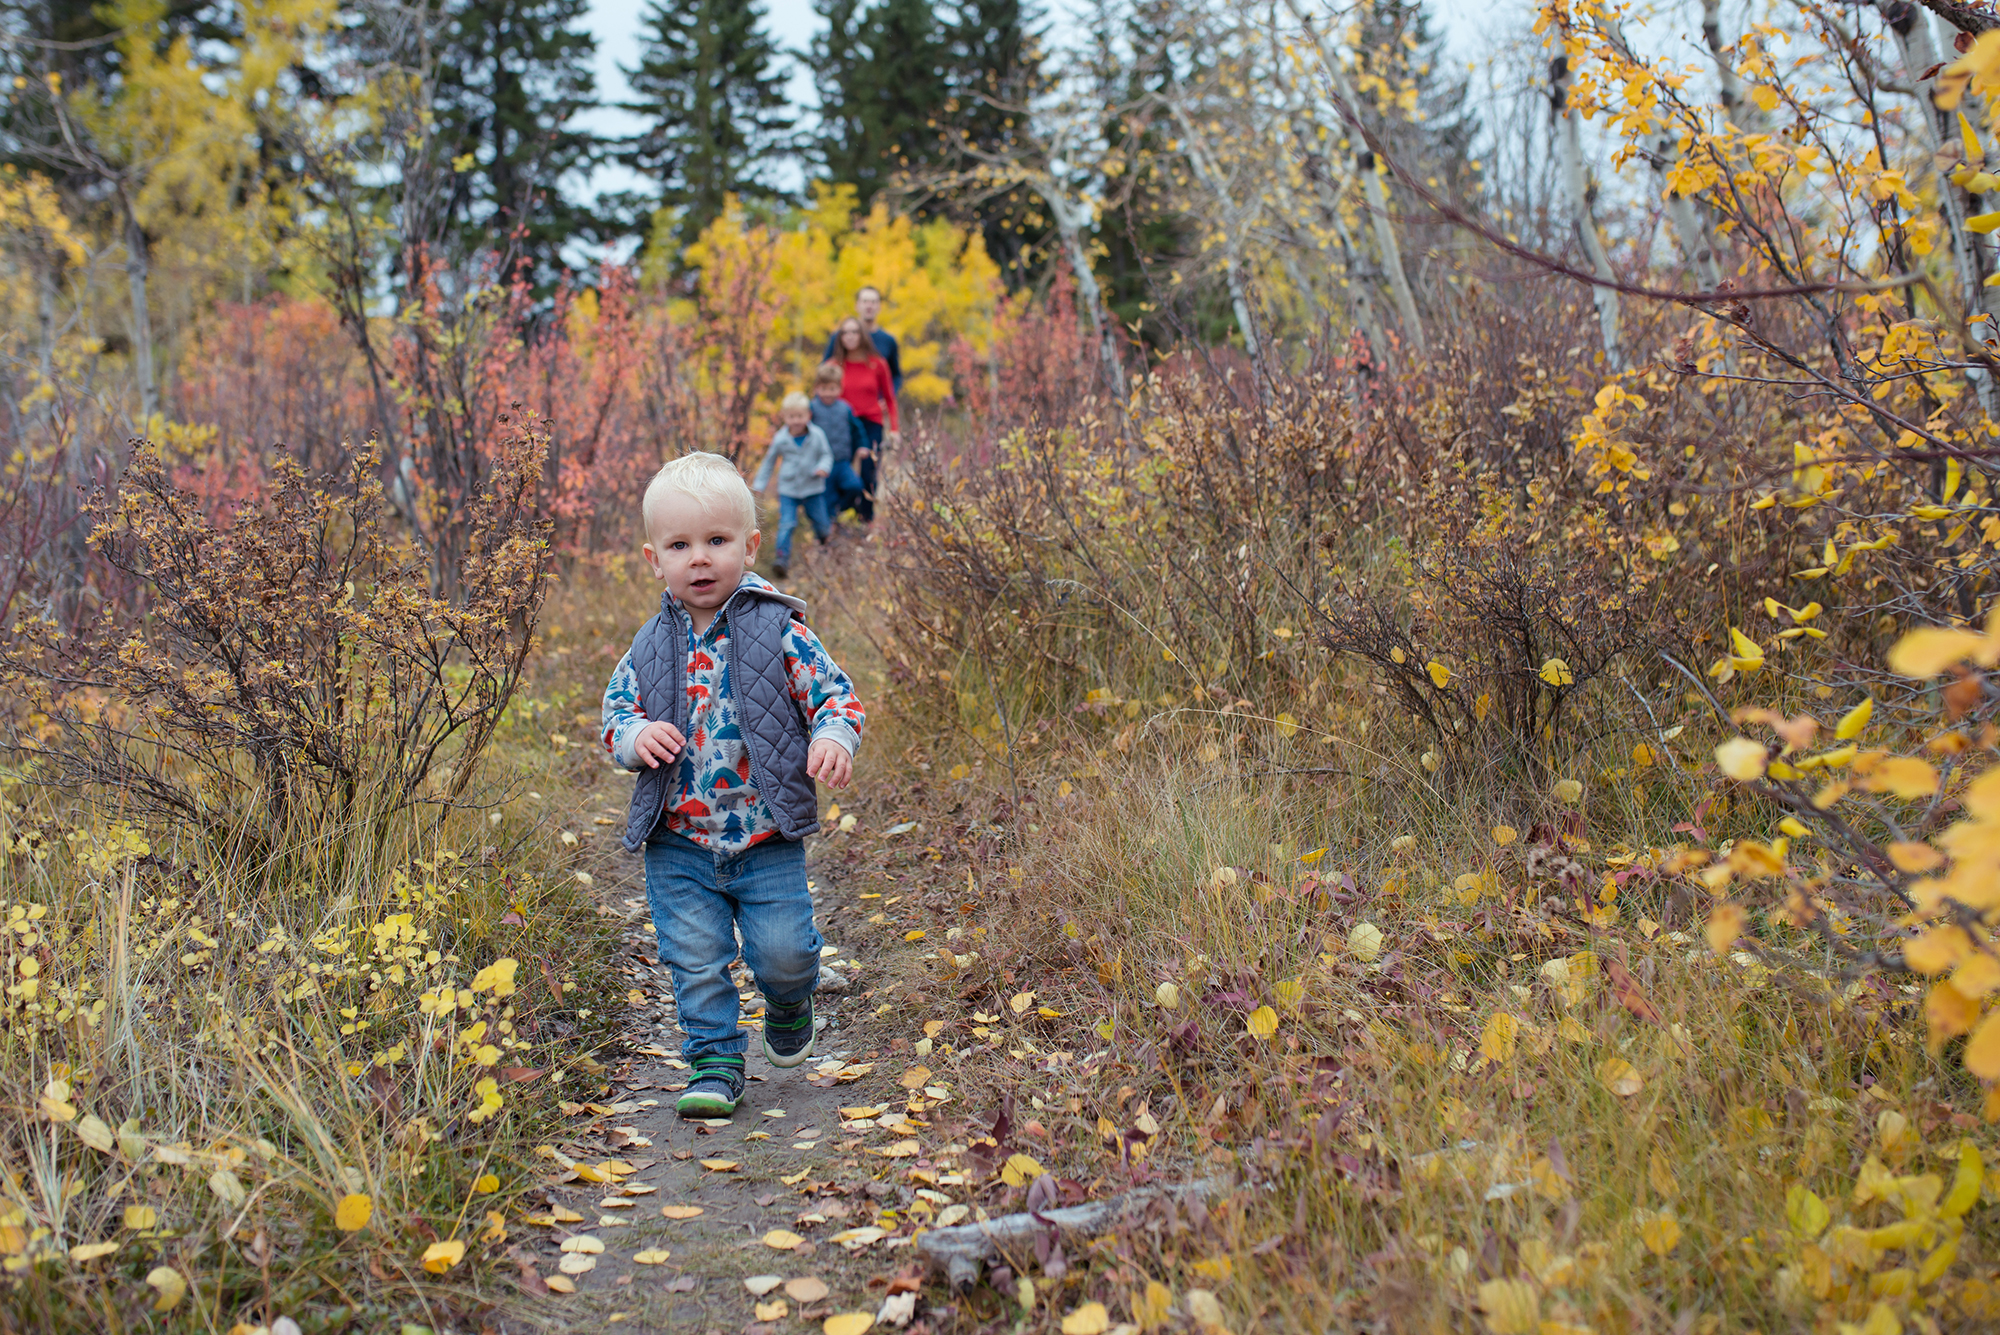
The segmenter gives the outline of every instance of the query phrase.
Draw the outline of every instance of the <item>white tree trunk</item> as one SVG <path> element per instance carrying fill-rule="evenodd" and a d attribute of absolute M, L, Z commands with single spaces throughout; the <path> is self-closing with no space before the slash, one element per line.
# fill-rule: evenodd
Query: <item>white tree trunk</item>
<path fill-rule="evenodd" d="M 1920 102 L 1927 143 L 1934 163 L 1945 147 L 1959 142 L 1954 112 L 1936 107 L 1934 100 L 1935 81 L 1927 85 L 1920 76 L 1940 62 L 1927 13 L 1913 4 L 1897 5 L 1891 0 L 1877 0 L 1903 61 L 1905 77 Z M 1995 312 L 1991 290 L 1984 287 L 1988 266 L 1978 237 L 1967 226 L 1969 197 L 1940 171 L 1936 187 L 1940 210 L 1947 224 L 1957 285 L 1966 315 Z M 1967 372 L 1984 413 L 1990 416 L 2000 409 L 2000 397 L 1991 374 L 1977 366 Z"/>
<path fill-rule="evenodd" d="M 1389 218 L 1387 192 L 1376 169 L 1372 153 L 1357 144 L 1353 159 L 1373 221 L 1379 263 L 1394 299 L 1405 334 L 1413 350 L 1420 356 L 1427 352 L 1427 340 L 1402 261 L 1393 221 Z M 1351 109 L 1360 106 L 1345 68 L 1307 16 L 1299 0 L 1286 0 L 1287 7 L 1313 43 L 1322 70 L 1341 102 Z"/>
<path fill-rule="evenodd" d="M 148 291 L 150 270 L 148 244 L 130 201 L 121 189 L 120 194 L 125 216 L 124 233 L 128 287 L 131 308 L 130 329 L 132 364 L 141 399 L 141 429 L 146 431 L 159 406 Z"/>
<path fill-rule="evenodd" d="M 1177 99 L 1170 94 L 1162 97 L 1181 129 L 1188 161 L 1216 201 L 1221 213 L 1224 276 L 1234 316 L 1248 356 L 1261 375 L 1263 369 L 1259 343 L 1242 275 L 1241 237 L 1246 221 L 1241 217 L 1226 182 L 1210 160 L 1199 134 Z"/>
<path fill-rule="evenodd" d="M 1607 368 L 1615 372 L 1625 369 L 1621 324 L 1619 293 L 1608 284 L 1617 280 L 1595 218 L 1593 196 L 1581 146 L 1579 119 L 1568 104 L 1570 77 L 1567 56 L 1559 53 L 1551 62 L 1551 104 L 1561 176 L 1580 245 L 1594 273 L 1604 283 L 1592 286 L 1592 297 L 1598 315 Z"/>
<path fill-rule="evenodd" d="M 1072 268 L 1079 293 L 1089 317 L 1107 390 L 1122 403 L 1125 392 L 1122 367 L 1118 357 L 1113 329 L 1081 235 L 1084 221 L 1081 210 L 1052 178 L 1036 182 L 1037 191 L 1048 205 Z"/>

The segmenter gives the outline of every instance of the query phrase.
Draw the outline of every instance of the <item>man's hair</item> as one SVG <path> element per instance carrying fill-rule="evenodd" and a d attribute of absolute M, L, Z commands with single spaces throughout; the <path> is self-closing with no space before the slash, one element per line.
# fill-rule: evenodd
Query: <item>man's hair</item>
<path fill-rule="evenodd" d="M 654 536 L 658 509 L 670 495 L 677 493 L 695 498 L 708 508 L 724 510 L 741 523 L 746 534 L 757 528 L 757 512 L 755 499 L 739 471 L 727 458 L 715 453 L 693 452 L 668 461 L 654 476 L 643 495 L 642 509 L 648 540 Z"/>
<path fill-rule="evenodd" d="M 880 288 L 872 284 L 867 284 L 858 289 L 856 293 L 856 300 L 859 301 L 860 297 L 868 293 L 873 292 L 879 300 L 883 297 Z"/>
<path fill-rule="evenodd" d="M 830 385 L 838 386 L 843 384 L 844 376 L 840 366 L 831 360 L 819 364 L 814 376 L 815 386 Z"/>
<path fill-rule="evenodd" d="M 811 399 L 803 392 L 793 391 L 786 394 L 781 402 L 781 411 L 804 410 L 809 410 L 811 405 Z"/>

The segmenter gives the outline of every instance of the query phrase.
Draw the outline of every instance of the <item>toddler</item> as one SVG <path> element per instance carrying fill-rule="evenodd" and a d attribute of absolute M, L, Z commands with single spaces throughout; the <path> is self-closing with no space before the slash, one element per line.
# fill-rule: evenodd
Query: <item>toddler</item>
<path fill-rule="evenodd" d="M 804 621 L 805 604 L 748 571 L 760 543 L 754 496 L 732 464 L 717 454 L 695 453 L 670 461 L 644 492 L 645 560 L 664 586 L 659 614 L 644 623 L 613 675 L 602 704 L 604 741 L 616 763 L 638 773 L 623 846 L 643 854 L 646 889 L 661 960 L 671 971 L 691 1076 L 677 1106 L 682 1117 L 730 1116 L 744 1096 L 747 1038 L 738 1023 L 739 998 L 729 974 L 741 932 L 743 954 L 767 1003 L 762 1049 L 773 1066 L 791 1068 L 811 1056 L 822 937 L 815 926 L 802 841 L 819 828 L 815 779 L 845 787 L 865 717 L 851 683 Z"/>
<path fill-rule="evenodd" d="M 769 482 L 776 464 L 780 508 L 773 574 L 781 579 L 787 575 L 793 534 L 803 509 L 822 545 L 828 540 L 831 524 L 825 485 L 832 468 L 832 453 L 826 437 L 812 422 L 811 401 L 804 395 L 793 391 L 781 403 L 781 422 L 750 488 L 753 493 L 762 493 Z"/>

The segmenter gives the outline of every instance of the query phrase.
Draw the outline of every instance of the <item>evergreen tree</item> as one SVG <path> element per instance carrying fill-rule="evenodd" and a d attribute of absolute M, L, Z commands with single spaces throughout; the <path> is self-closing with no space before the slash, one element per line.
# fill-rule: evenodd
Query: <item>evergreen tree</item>
<path fill-rule="evenodd" d="M 1192 76 L 1192 65 L 1175 46 L 1178 12 L 1168 0 L 1142 0 L 1126 8 L 1101 0 L 1093 8 L 1091 73 L 1099 105 L 1105 108 L 1106 140 L 1126 147 L 1126 167 L 1106 195 L 1095 238 L 1103 258 L 1098 269 L 1108 308 L 1146 346 L 1157 349 L 1173 344 L 1184 331 L 1175 325 L 1184 316 L 1205 330 L 1227 319 L 1225 312 L 1173 310 L 1168 273 L 1195 254 L 1195 227 L 1174 202 L 1175 189 L 1160 177 L 1172 157 L 1167 144 L 1173 137 L 1145 107 L 1147 99 Z"/>
<path fill-rule="evenodd" d="M 603 230 L 594 210 L 561 184 L 590 170 L 600 158 L 602 146 L 590 132 L 574 125 L 579 114 L 596 105 L 592 60 L 596 40 L 582 25 L 590 0 L 446 0 L 439 43 L 434 104 L 438 152 L 453 174 L 443 208 L 465 251 L 512 249 L 528 259 L 537 284 L 548 284 L 562 266 L 561 247 L 573 238 L 597 238 Z"/>
<path fill-rule="evenodd" d="M 945 130 L 952 98 L 952 54 L 950 36 L 938 22 L 929 0 L 882 0 L 858 14 L 853 0 L 816 0 L 816 9 L 828 22 L 828 30 L 813 42 L 813 68 L 821 80 L 822 112 L 816 155 L 832 181 L 854 185 L 863 208 L 900 173 L 917 172 L 944 159 L 949 141 Z"/>
<path fill-rule="evenodd" d="M 790 117 L 779 50 L 762 27 L 764 12 L 757 0 L 655 0 L 644 17 L 646 35 L 639 65 L 624 70 L 639 100 L 625 106 L 652 122 L 621 159 L 659 183 L 660 204 L 681 212 L 676 231 L 681 246 L 689 243 L 722 212 L 727 195 L 773 198 L 778 192 L 769 169 L 789 147 Z"/>
<path fill-rule="evenodd" d="M 949 28 L 951 101 L 947 109 L 952 127 L 972 150 L 1004 158 L 1016 153 L 1028 117 L 1023 113 L 1046 86 L 1039 10 L 1023 0 L 960 0 Z M 998 263 L 1010 288 L 1029 280 L 1035 244 L 1045 230 L 1041 202 L 1024 186 L 975 202 L 967 212 L 980 229 L 988 254 Z"/>

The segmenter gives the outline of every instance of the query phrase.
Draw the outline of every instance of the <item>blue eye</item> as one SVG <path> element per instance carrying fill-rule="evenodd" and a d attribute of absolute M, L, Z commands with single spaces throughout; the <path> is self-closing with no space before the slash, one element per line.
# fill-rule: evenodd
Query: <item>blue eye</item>
<path fill-rule="evenodd" d="M 669 544 L 671 550 L 680 550 L 685 548 L 688 544 L 683 540 L 676 540 Z"/>
<path fill-rule="evenodd" d="M 711 538 L 711 545 L 718 546 L 727 544 L 728 538 L 724 536 L 716 536 Z"/>

